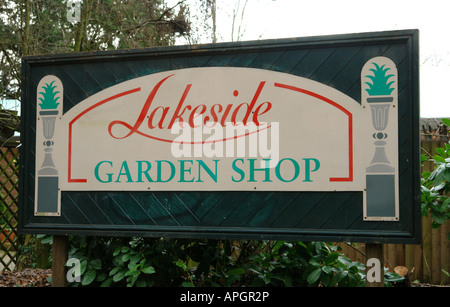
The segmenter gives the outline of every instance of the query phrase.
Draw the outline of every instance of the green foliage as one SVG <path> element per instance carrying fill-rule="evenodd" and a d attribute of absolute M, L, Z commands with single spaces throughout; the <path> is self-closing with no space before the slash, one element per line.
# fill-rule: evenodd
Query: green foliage
<path fill-rule="evenodd" d="M 61 92 L 55 90 L 56 86 L 52 86 L 55 81 L 53 81 L 49 84 L 45 83 L 45 86 L 42 87 L 44 91 L 45 92 L 38 92 L 44 97 L 40 98 L 39 96 L 39 100 L 42 102 L 38 105 L 44 110 L 51 109 L 55 109 L 58 107 L 59 103 L 57 103 L 57 100 L 61 97 L 57 96 L 56 95 Z"/>
<path fill-rule="evenodd" d="M 15 226 L 12 224 L 15 224 L 15 220 L 13 215 L 10 210 L 10 209 L 7 208 L 7 204 L 5 202 L 5 197 L 2 192 L 1 194 L 0 192 L 0 230 L 3 229 L 11 229 L 11 226 Z"/>
<path fill-rule="evenodd" d="M 395 75 L 389 74 L 391 75 L 386 75 L 387 71 L 391 68 L 385 68 L 384 69 L 385 65 L 381 66 L 381 67 L 375 63 L 372 63 L 376 69 L 370 69 L 375 75 L 366 75 L 367 78 L 371 79 L 372 83 L 366 82 L 367 85 L 369 85 L 369 89 L 366 90 L 370 96 L 377 95 L 390 95 L 394 89 L 390 87 L 395 81 L 388 82 L 389 79 Z"/>
<path fill-rule="evenodd" d="M 18 244 L 18 261 L 15 268 L 19 271 L 25 268 L 34 268 L 47 269 L 51 268 L 52 258 L 51 248 L 53 241 L 53 236 L 49 235 L 30 235 L 28 234 L 24 236 L 19 236 Z"/>
<path fill-rule="evenodd" d="M 146 286 L 218 287 L 229 286 L 251 286 L 290 287 L 294 286 L 351 287 L 359 287 L 365 284 L 365 267 L 360 263 L 351 261 L 340 253 L 338 247 L 322 242 L 249 241 L 213 240 L 186 240 L 138 238 L 73 237 L 68 259 L 77 258 L 81 264 L 81 283 L 73 282 L 73 286 L 133 287 Z M 386 272 L 385 280 L 397 281 L 402 278 L 392 272 Z"/>
<path fill-rule="evenodd" d="M 169 240 L 161 240 L 138 238 L 116 238 L 94 237 L 73 237 L 71 240 L 72 244 L 69 253 L 69 258 L 75 258 L 79 260 L 81 265 L 81 283 L 74 282 L 72 286 L 95 286 L 108 287 L 112 286 L 125 287 L 162 286 L 175 286 L 181 283 L 182 270 L 175 264 L 176 260 L 173 257 L 174 253 L 171 249 L 177 246 Z"/>
<path fill-rule="evenodd" d="M 435 165 L 433 172 L 426 172 L 422 173 L 421 186 L 421 211 L 423 216 L 428 216 L 430 213 L 433 219 L 432 224 L 433 229 L 445 224 L 450 217 L 450 198 L 448 197 L 450 190 L 450 144 L 445 144 L 445 148 L 436 148 L 436 154 L 431 159 Z M 428 161 L 430 157 L 423 154 L 421 156 L 422 162 Z M 450 120 L 446 119 L 441 119 L 446 125 L 450 126 Z"/>
<path fill-rule="evenodd" d="M 173 45 L 176 37 L 189 35 L 190 25 L 187 7 L 180 1 L 173 7 L 169 8 L 164 0 L 106 0 L 102 1 L 90 0 L 83 0 L 80 10 L 80 22 L 72 22 L 67 19 L 67 0 L 38 1 L 24 0 L 0 0 L 0 98 L 15 99 L 19 100 L 21 96 L 20 90 L 21 78 L 21 56 L 118 49 L 129 48 L 138 48 Z"/>
<path fill-rule="evenodd" d="M 338 252 L 338 247 L 322 242 L 290 242 L 278 241 L 273 247 L 254 256 L 254 258 L 249 269 L 256 274 L 251 285 L 258 286 L 314 286 L 333 287 L 348 286 L 353 287 L 364 286 L 365 282 L 363 273 L 364 267 L 361 263 L 351 261 Z"/>

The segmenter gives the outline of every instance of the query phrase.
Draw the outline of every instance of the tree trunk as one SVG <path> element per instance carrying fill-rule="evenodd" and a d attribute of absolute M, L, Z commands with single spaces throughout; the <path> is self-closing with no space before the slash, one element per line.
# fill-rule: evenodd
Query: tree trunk
<path fill-rule="evenodd" d="M 77 25 L 75 36 L 74 50 L 75 52 L 79 52 L 84 51 L 82 50 L 87 48 L 82 48 L 82 45 L 83 37 L 86 42 L 86 44 L 88 43 L 87 28 L 89 24 L 92 8 L 93 10 L 93 0 L 85 0 L 82 7 L 82 11 L 81 13 L 80 20 Z"/>
<path fill-rule="evenodd" d="M 31 16 L 30 9 L 30 0 L 25 0 L 24 17 L 24 23 L 23 40 L 23 44 L 22 55 L 24 56 L 29 55 L 29 45 L 30 25 L 30 14 Z"/>

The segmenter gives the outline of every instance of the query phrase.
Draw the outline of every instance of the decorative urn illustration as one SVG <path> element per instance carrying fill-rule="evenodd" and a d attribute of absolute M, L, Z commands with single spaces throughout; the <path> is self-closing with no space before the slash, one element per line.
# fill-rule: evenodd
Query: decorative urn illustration
<path fill-rule="evenodd" d="M 377 57 L 368 61 L 363 69 L 361 77 L 362 87 L 362 94 L 363 104 L 370 107 L 372 125 L 375 130 L 372 134 L 374 150 L 370 163 L 366 169 L 366 201 L 364 219 L 369 220 L 398 220 L 398 216 L 396 182 L 396 165 L 391 162 L 396 157 L 390 156 L 386 153 L 386 147 L 389 141 L 393 142 L 391 145 L 396 143 L 397 134 L 396 119 L 390 120 L 390 116 L 397 116 L 397 98 L 398 94 L 396 88 L 398 86 L 396 65 L 389 59 L 384 57 Z"/>
<path fill-rule="evenodd" d="M 37 90 L 37 107 L 36 146 L 37 156 L 41 147 L 45 155 L 41 159 L 40 169 L 37 159 L 37 178 L 36 199 L 37 197 L 35 212 L 36 215 L 55 216 L 59 216 L 59 195 L 58 188 L 59 182 L 58 171 L 53 159 L 53 150 L 55 143 L 53 140 L 58 119 L 62 111 L 63 89 L 61 81 L 55 76 L 50 75 L 43 78 L 39 84 Z"/>

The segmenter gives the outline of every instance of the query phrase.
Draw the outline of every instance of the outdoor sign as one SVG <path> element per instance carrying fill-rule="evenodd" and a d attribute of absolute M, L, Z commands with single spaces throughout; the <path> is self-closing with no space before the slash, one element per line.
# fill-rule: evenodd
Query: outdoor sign
<path fill-rule="evenodd" d="M 25 232 L 60 234 L 138 235 L 233 238 L 259 238 L 348 240 L 370 242 L 417 242 L 419 237 L 418 76 L 418 35 L 415 30 L 376 33 L 209 45 L 32 57 L 26 57 L 23 62 L 22 153 L 21 229 Z"/>

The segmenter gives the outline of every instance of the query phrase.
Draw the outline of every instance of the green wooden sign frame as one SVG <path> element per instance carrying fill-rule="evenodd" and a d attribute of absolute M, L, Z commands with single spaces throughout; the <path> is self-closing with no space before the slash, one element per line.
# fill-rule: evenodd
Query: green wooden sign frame
<path fill-rule="evenodd" d="M 419 62 L 419 30 L 396 31 L 215 44 L 195 46 L 180 46 L 159 48 L 35 56 L 24 57 L 22 68 L 21 153 L 19 231 L 23 233 L 117 236 L 183 237 L 196 238 L 259 239 L 338 241 L 417 244 L 421 241 L 420 212 Z M 39 89 L 46 90 L 40 82 L 47 76 L 56 76 L 64 86 L 64 103 L 59 114 L 64 114 L 83 100 L 107 88 L 128 80 L 165 71 L 190 68 L 224 67 L 253 68 L 285 73 L 319 82 L 335 89 L 359 102 L 363 99 L 361 71 L 368 61 L 378 57 L 388 58 L 397 69 L 398 101 L 398 206 L 390 219 L 368 219 L 362 192 L 346 191 L 70 191 L 49 190 L 44 194 L 37 194 L 37 184 L 53 185 L 48 172 L 43 177 L 36 170 L 36 156 L 41 149 L 36 148 L 38 102 Z M 388 195 L 389 185 L 385 184 L 375 193 Z M 55 108 L 49 107 L 43 114 L 58 113 L 55 100 Z M 60 196 L 60 204 L 51 203 L 56 194 Z M 386 135 L 374 133 L 380 143 Z M 51 137 L 42 146 L 52 148 Z M 38 210 L 56 214 L 39 214 Z M 380 102 L 372 97 L 372 102 Z"/>

